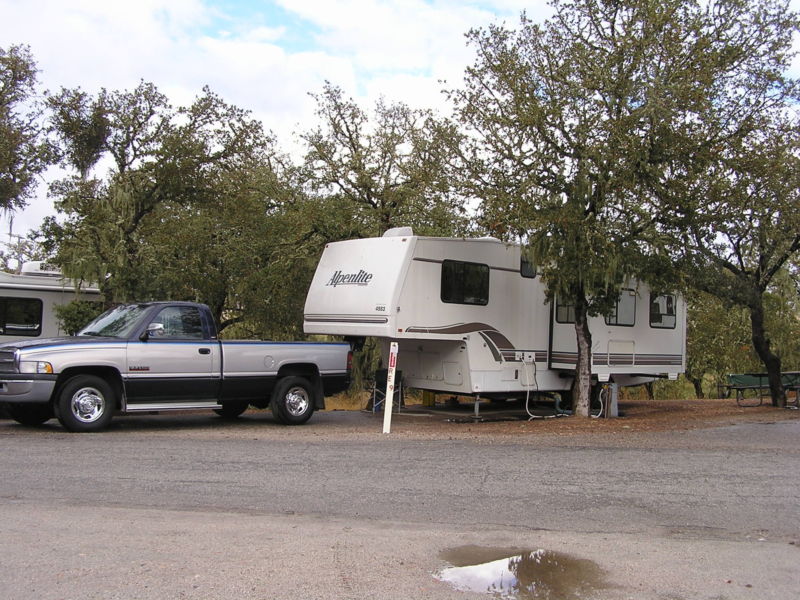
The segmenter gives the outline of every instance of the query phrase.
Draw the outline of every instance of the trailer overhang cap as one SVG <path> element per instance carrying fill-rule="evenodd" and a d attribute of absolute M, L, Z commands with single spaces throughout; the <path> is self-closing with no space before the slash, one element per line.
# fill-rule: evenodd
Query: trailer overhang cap
<path fill-rule="evenodd" d="M 382 237 L 409 237 L 413 236 L 413 231 L 411 227 L 398 227 L 389 229 L 383 233 Z"/>

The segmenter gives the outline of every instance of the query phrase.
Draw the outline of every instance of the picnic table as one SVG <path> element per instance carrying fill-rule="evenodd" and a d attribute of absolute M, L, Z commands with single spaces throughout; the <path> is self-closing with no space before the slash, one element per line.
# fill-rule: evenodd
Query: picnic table
<path fill-rule="evenodd" d="M 728 397 L 733 391 L 736 395 L 737 403 L 741 406 L 761 406 L 764 398 L 770 398 L 768 377 L 767 373 L 744 373 L 742 374 L 727 374 L 727 384 L 723 387 L 724 397 Z M 781 379 L 786 392 L 794 391 L 795 397 L 793 405 L 797 407 L 800 394 L 800 371 L 781 372 Z M 749 390 L 753 390 L 757 393 L 754 399 L 747 399 L 744 394 Z"/>

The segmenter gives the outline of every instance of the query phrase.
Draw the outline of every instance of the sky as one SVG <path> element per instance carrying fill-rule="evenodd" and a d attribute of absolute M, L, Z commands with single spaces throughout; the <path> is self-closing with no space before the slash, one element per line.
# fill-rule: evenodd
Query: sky
<path fill-rule="evenodd" d="M 276 134 L 283 150 L 292 151 L 293 133 L 309 129 L 314 123 L 314 101 L 309 94 L 320 92 L 326 80 L 340 87 L 364 108 L 371 108 L 378 98 L 449 112 L 441 89 L 460 86 L 465 68 L 473 63 L 473 49 L 466 44 L 465 32 L 497 22 L 515 26 L 523 9 L 533 20 L 543 20 L 551 11 L 544 0 L 0 0 L 0 47 L 28 44 L 39 67 L 41 88 L 52 91 L 80 87 L 87 92 L 134 89 L 141 80 L 153 83 L 177 105 L 188 105 L 207 85 L 227 102 L 249 110 Z M 13 233 L 23 235 L 55 211 L 43 185 L 27 209 L 13 214 Z M 9 240 L 9 215 L 0 215 L 0 243 Z M 44 175 L 46 181 L 59 176 L 53 169 Z M 800 0 L 790 0 L 793 10 L 800 10 Z"/>
<path fill-rule="evenodd" d="M 80 86 L 86 92 L 133 89 L 141 80 L 154 83 L 176 105 L 188 105 L 207 85 L 227 102 L 249 110 L 277 135 L 282 146 L 289 150 L 296 132 L 308 129 L 314 122 L 314 102 L 309 94 L 320 92 L 326 80 L 338 86 L 367 109 L 379 98 L 447 112 L 441 89 L 461 84 L 465 68 L 473 62 L 473 50 L 466 45 L 465 32 L 494 23 L 516 24 L 522 11 L 537 20 L 550 12 L 544 0 L 135 0 L 0 0 L 0 48 L 22 43 L 29 46 L 38 65 L 41 88 L 52 91 Z M 55 211 L 43 185 L 26 210 L 13 214 L 13 232 L 23 235 Z M 9 214 L 0 218 L 0 242 L 9 240 Z M 44 179 L 58 176 L 52 169 Z"/>

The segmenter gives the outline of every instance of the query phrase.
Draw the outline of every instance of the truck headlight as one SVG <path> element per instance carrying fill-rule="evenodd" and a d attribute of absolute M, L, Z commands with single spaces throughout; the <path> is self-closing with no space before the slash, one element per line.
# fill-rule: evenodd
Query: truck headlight
<path fill-rule="evenodd" d="M 52 374 L 53 370 L 51 363 L 44 361 L 20 361 L 20 373 Z"/>

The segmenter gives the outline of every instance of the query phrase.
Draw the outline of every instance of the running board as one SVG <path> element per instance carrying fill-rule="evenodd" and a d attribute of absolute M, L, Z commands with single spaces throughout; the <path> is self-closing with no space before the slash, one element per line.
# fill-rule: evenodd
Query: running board
<path fill-rule="evenodd" d="M 195 403 L 197 402 L 186 402 L 182 403 L 142 403 L 128 404 L 125 409 L 125 413 L 136 412 L 149 412 L 179 410 L 208 409 L 221 409 L 222 405 L 215 402 Z"/>

